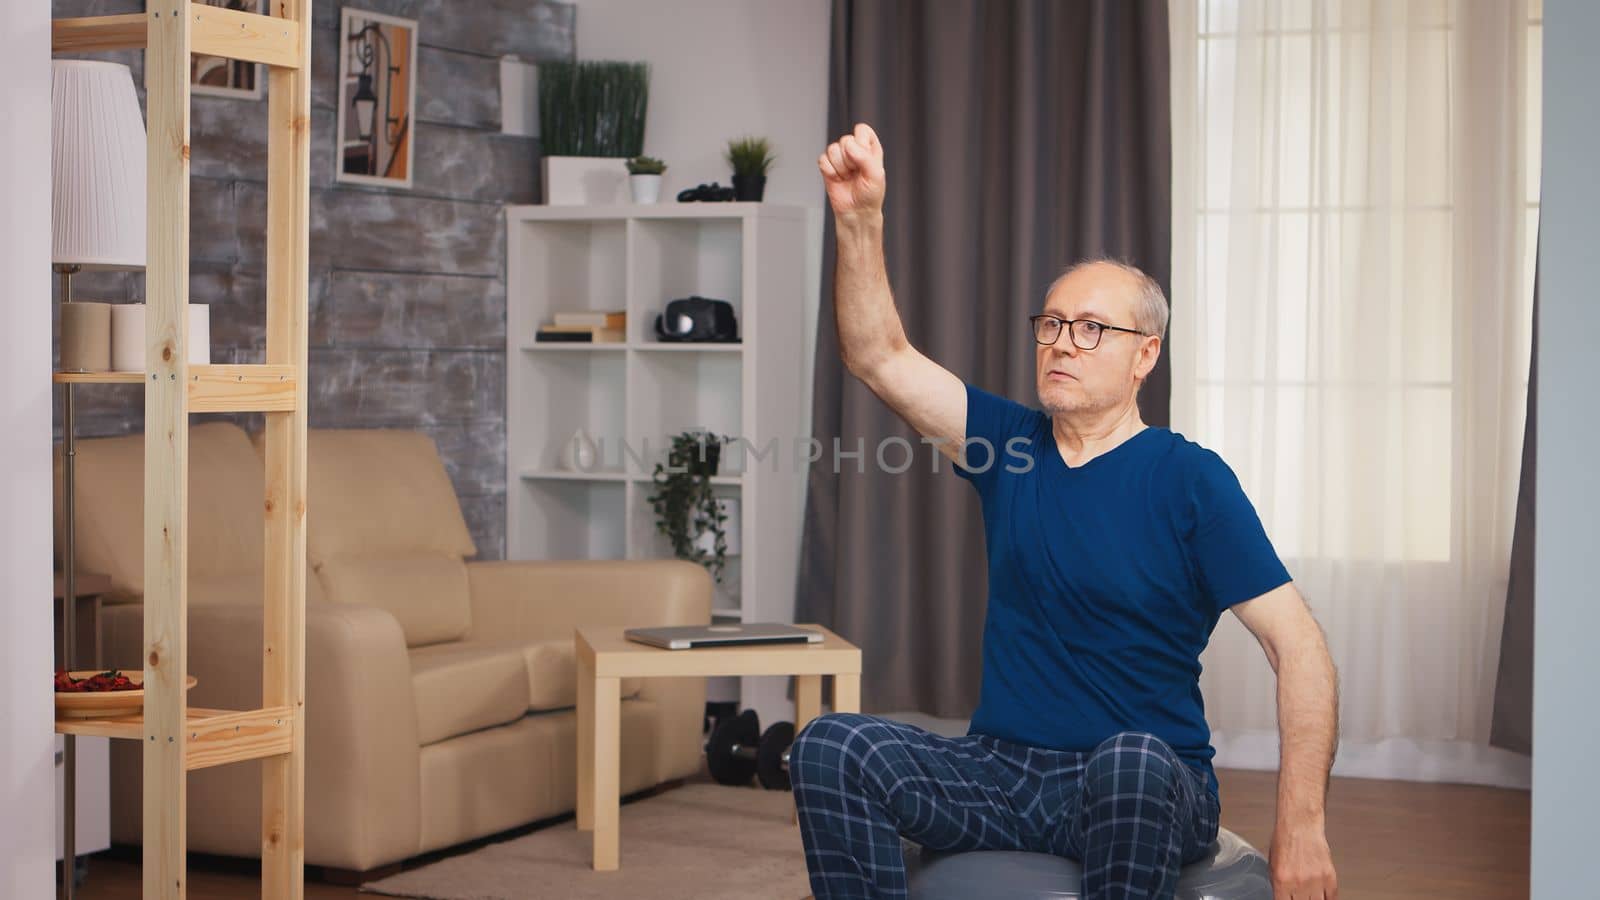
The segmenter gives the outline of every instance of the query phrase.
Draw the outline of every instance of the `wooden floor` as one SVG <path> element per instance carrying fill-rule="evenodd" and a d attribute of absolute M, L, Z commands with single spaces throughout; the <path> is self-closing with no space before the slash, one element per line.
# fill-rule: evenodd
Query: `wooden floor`
<path fill-rule="evenodd" d="M 1459 900 L 1514 900 L 1529 897 L 1530 792 L 1464 785 L 1430 784 L 1335 777 L 1329 791 L 1328 834 L 1342 898 L 1357 900 L 1410 900 L 1414 898 L 1455 898 Z M 1224 825 L 1267 853 L 1274 820 L 1276 773 L 1219 769 Z"/>
<path fill-rule="evenodd" d="M 1514 900 L 1528 897 L 1530 796 L 1527 792 L 1483 787 L 1335 778 L 1330 789 L 1328 827 L 1342 897 L 1351 900 L 1414 900 L 1418 898 L 1451 898 L 1455 900 Z M 1224 825 L 1266 852 L 1271 845 L 1276 773 L 1220 770 Z M 259 895 L 258 879 L 250 862 L 202 860 L 191 863 L 188 896 L 194 900 L 225 900 Z M 135 900 L 141 892 L 137 854 L 130 859 L 92 857 L 89 880 L 78 892 L 82 900 Z M 333 900 L 375 896 L 314 880 L 307 881 L 306 900 Z M 570 819 L 553 827 L 573 827 Z"/>

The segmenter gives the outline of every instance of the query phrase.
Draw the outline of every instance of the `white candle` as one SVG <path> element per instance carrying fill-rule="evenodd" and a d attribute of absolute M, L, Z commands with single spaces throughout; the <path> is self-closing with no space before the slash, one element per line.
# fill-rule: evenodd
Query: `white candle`
<path fill-rule="evenodd" d="M 145 303 L 118 304 L 112 308 L 111 338 L 111 364 L 114 371 L 144 371 L 146 364 L 145 325 L 147 307 Z M 209 304 L 190 304 L 188 308 L 188 347 L 187 360 L 189 365 L 210 365 Z"/>

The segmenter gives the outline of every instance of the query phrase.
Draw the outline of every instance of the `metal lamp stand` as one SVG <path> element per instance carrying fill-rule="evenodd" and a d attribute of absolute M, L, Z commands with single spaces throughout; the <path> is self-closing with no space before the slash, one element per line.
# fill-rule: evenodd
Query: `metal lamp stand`
<path fill-rule="evenodd" d="M 74 671 L 77 644 L 76 623 L 75 508 L 75 459 L 76 455 L 74 385 L 68 382 L 64 386 L 64 403 L 63 412 L 65 517 L 63 547 L 63 667 L 68 671 Z M 59 896 L 65 900 L 73 900 L 76 880 L 76 736 L 68 733 L 64 738 L 64 778 L 63 807 L 64 823 L 61 889 Z"/>

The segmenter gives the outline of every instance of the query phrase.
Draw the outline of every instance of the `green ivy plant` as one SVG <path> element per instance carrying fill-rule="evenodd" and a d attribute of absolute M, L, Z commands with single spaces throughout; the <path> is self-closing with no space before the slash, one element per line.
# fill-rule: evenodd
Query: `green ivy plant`
<path fill-rule="evenodd" d="M 635 175 L 648 174 L 661 175 L 668 167 L 662 160 L 647 156 L 638 156 L 627 161 L 627 166 L 629 173 Z"/>
<path fill-rule="evenodd" d="M 655 512 L 657 531 L 669 538 L 676 558 L 695 562 L 705 567 L 720 584 L 726 568 L 726 534 L 724 528 L 726 518 L 717 504 L 710 480 L 717 472 L 721 448 L 733 439 L 728 436 L 718 436 L 702 431 L 686 431 L 673 437 L 666 462 L 655 464 L 652 480 L 656 489 L 648 498 Z M 715 537 L 713 552 L 707 553 L 696 546 L 697 535 L 709 530 Z"/>

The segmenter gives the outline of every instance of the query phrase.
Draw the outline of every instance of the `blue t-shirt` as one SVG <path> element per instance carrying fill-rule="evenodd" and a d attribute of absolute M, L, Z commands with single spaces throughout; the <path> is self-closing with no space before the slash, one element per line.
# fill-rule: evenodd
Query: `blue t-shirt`
<path fill-rule="evenodd" d="M 1200 655 L 1223 611 L 1291 580 L 1233 472 L 1218 455 L 1164 428 L 1149 427 L 1079 467 L 1069 467 L 1060 456 L 1047 414 L 967 385 L 966 468 L 954 467 L 980 494 L 987 542 L 989 599 L 983 641 L 981 698 L 969 732 L 1056 750 L 1088 751 L 1119 731 L 1146 731 L 1163 739 L 1217 791 L 1210 735 L 1199 685 Z"/>

